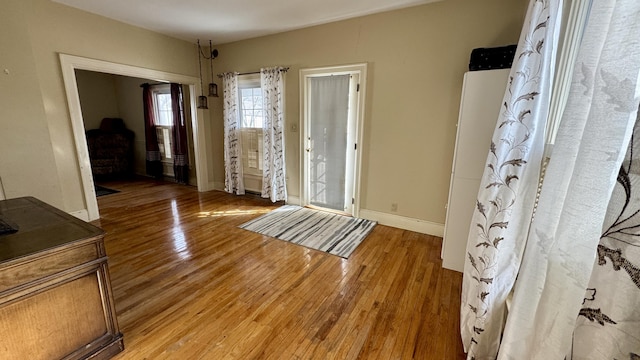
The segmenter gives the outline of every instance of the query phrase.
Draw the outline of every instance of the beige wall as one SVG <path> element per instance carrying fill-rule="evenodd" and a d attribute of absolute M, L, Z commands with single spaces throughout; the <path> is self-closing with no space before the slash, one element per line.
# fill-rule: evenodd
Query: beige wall
<path fill-rule="evenodd" d="M 141 84 L 151 81 L 138 78 L 103 73 L 91 71 L 76 70 L 76 78 L 84 125 L 86 130 L 99 128 L 103 118 L 109 117 L 122 118 L 127 128 L 134 132 L 134 173 L 145 176 L 145 157 L 146 153 L 145 140 L 144 115 Z"/>
<path fill-rule="evenodd" d="M 397 215 L 442 224 L 444 220 L 463 75 L 467 68 L 470 51 L 474 48 L 506 45 L 517 42 L 526 8 L 525 0 L 448 0 L 441 2 L 379 14 L 218 46 L 220 54 L 214 63 L 216 72 L 235 71 L 244 72 L 257 70 L 261 67 L 279 65 L 291 67 L 286 76 L 286 123 L 299 122 L 299 69 L 368 62 L 368 84 L 365 115 L 362 174 L 361 208 L 390 214 L 392 202 L 398 204 Z M 289 179 L 289 194 L 299 196 L 299 133 L 292 132 L 288 126 L 286 137 L 287 172 Z M 222 98 L 210 104 L 214 139 L 222 139 Z M 216 182 L 222 182 L 222 143 L 213 142 Z"/>
<path fill-rule="evenodd" d="M 146 149 L 143 102 L 142 89 L 140 85 L 149 81 L 138 78 L 122 76 L 115 76 L 116 94 L 120 115 L 126 123 L 128 128 L 134 132 L 134 173 L 141 175 L 146 175 Z"/>
<path fill-rule="evenodd" d="M 5 186 L 8 197 L 32 195 L 70 212 L 86 209 L 84 201 L 76 152 L 64 88 L 58 54 L 63 53 L 191 76 L 197 76 L 197 63 L 193 44 L 131 26 L 45 0 L 5 0 L 3 10 L 0 14 L 0 39 L 3 50 L 0 56 L 2 70 L 9 69 L 10 75 L 2 75 L 0 107 L 0 152 L 0 176 Z"/>
<path fill-rule="evenodd" d="M 397 215 L 439 223 L 444 222 L 447 195 L 462 79 L 471 49 L 509 44 L 517 41 L 526 5 L 525 0 L 447 0 L 442 2 L 358 18 L 270 36 L 217 46 L 221 54 L 214 62 L 215 72 L 234 71 L 254 71 L 263 66 L 281 65 L 292 67 L 287 75 L 287 123 L 299 122 L 298 73 L 303 68 L 366 62 L 369 68 L 363 151 L 361 206 L 365 209 L 389 213 L 391 203 L 398 203 Z M 0 16 L 1 27 L 0 40 L 5 51 L 0 54 L 1 70 L 7 69 L 9 74 L 0 73 L 0 175 L 9 197 L 33 195 L 70 212 L 86 209 L 58 55 L 63 53 L 191 76 L 198 74 L 194 45 L 45 0 L 7 0 Z M 223 184 L 222 126 L 222 99 L 209 98 L 210 110 L 203 112 L 210 118 L 205 121 L 206 141 L 203 147 L 213 156 L 206 169 L 218 188 Z M 299 196 L 299 133 L 286 133 L 290 194 Z"/>
<path fill-rule="evenodd" d="M 99 128 L 103 118 L 117 118 L 121 117 L 118 104 L 114 75 L 96 72 L 76 70 L 76 80 L 82 112 L 84 125 L 86 130 Z"/>
<path fill-rule="evenodd" d="M 0 178 L 7 198 L 30 195 L 58 204 L 62 203 L 61 187 L 55 162 L 45 114 L 45 107 L 37 73 L 34 55 L 29 39 L 30 35 L 27 23 L 29 5 L 22 1 L 5 1 L 0 16 L 0 92 Z"/>

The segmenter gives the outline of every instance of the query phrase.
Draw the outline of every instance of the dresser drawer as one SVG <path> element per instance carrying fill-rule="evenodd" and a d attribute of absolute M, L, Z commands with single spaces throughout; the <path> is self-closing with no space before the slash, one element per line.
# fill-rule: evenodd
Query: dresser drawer
<path fill-rule="evenodd" d="M 102 257 L 103 251 L 98 241 L 92 241 L 76 246 L 67 246 L 57 251 L 53 250 L 47 254 L 22 260 L 18 262 L 11 262 L 0 265 L 0 294 L 10 289 L 22 288 L 37 283 L 39 279 L 45 279 L 53 275 L 57 274 Z"/>

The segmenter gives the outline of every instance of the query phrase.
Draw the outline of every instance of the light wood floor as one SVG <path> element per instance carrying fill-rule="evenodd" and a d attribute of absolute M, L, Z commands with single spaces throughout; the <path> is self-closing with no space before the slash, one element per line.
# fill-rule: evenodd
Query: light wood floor
<path fill-rule="evenodd" d="M 102 184 L 122 192 L 97 198 L 102 218 L 94 223 L 106 231 L 105 241 L 120 328 L 124 335 L 126 349 L 114 359 L 465 359 L 458 333 L 461 274 L 440 268 L 441 238 L 379 225 L 347 260 L 237 228 L 241 224 L 278 206 L 255 196 L 238 197 L 215 191 L 199 194 L 194 188 L 170 184 L 136 181 L 131 183 L 115 182 Z"/>

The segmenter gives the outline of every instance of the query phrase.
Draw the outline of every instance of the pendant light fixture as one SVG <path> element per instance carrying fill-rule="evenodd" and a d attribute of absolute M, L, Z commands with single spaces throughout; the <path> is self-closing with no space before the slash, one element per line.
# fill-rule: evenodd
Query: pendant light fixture
<path fill-rule="evenodd" d="M 201 60 L 201 48 L 199 40 L 199 38 L 197 42 L 198 48 L 198 56 L 199 70 L 200 78 L 201 92 L 201 96 L 198 96 L 197 104 L 197 108 L 202 109 L 208 109 L 208 103 L 207 105 L 208 100 L 206 96 L 204 96 L 202 77 Z"/>
<path fill-rule="evenodd" d="M 209 60 L 210 58 L 211 82 L 210 84 L 209 82 L 209 92 L 208 96 L 215 97 L 219 97 L 218 93 L 218 89 L 217 85 L 214 81 L 213 63 L 213 59 L 217 57 L 218 55 L 218 50 L 212 48 L 212 43 L 210 39 L 209 41 L 210 47 L 209 51 L 210 55 Z"/>

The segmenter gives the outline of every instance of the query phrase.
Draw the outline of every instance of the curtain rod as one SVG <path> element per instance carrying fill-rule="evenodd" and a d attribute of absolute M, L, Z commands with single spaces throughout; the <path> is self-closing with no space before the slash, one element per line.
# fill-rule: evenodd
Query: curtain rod
<path fill-rule="evenodd" d="M 249 72 L 239 73 L 236 75 L 247 75 L 256 74 L 260 74 L 260 71 L 252 71 L 254 72 Z M 286 72 L 290 69 L 289 67 L 286 67 L 279 70 L 282 72 Z M 225 75 L 222 73 L 217 75 L 218 78 L 221 78 Z"/>
<path fill-rule="evenodd" d="M 164 85 L 171 84 L 168 82 L 159 82 L 157 83 L 146 83 L 140 84 L 140 87 L 149 86 L 160 85 Z"/>

